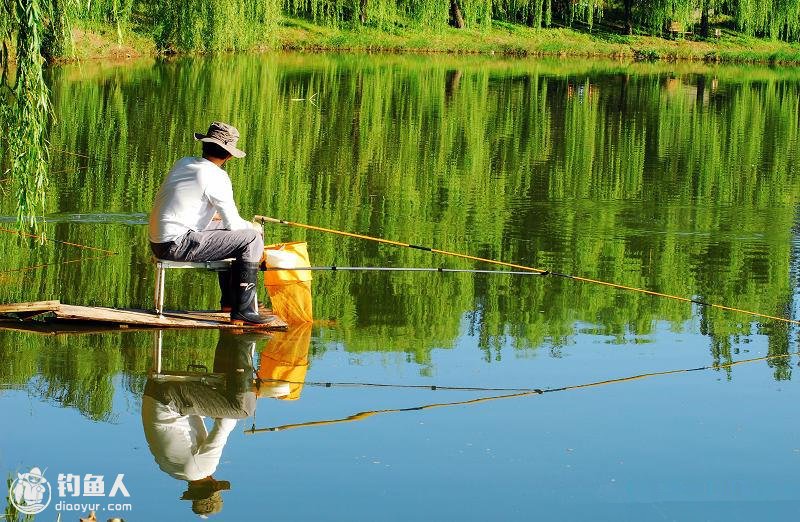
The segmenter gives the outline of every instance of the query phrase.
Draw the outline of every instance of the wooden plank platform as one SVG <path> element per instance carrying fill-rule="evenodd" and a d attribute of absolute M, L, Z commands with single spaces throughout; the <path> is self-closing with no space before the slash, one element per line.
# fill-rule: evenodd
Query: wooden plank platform
<path fill-rule="evenodd" d="M 242 326 L 231 323 L 228 314 L 216 311 L 165 311 L 162 316 L 155 315 L 154 311 L 70 305 L 55 301 L 34 302 L 0 305 L 0 316 L 5 316 L 6 321 L 15 321 L 7 325 L 20 327 L 20 321 L 32 326 L 36 323 L 30 320 L 34 317 L 42 318 L 46 321 L 72 322 L 113 325 L 117 328 L 122 327 L 170 328 L 229 328 L 269 330 L 284 330 L 289 326 L 277 316 L 262 312 L 262 314 L 271 318 L 270 322 L 260 326 Z"/>
<path fill-rule="evenodd" d="M 43 301 L 22 303 L 0 304 L 0 314 L 15 313 L 40 312 L 57 310 L 60 305 L 60 300 L 55 300 L 53 301 Z"/>

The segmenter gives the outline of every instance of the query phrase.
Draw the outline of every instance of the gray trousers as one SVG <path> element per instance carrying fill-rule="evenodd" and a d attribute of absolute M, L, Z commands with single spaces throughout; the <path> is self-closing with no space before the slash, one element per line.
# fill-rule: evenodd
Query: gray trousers
<path fill-rule="evenodd" d="M 169 405 L 182 415 L 198 415 L 219 418 L 241 419 L 253 415 L 256 407 L 256 397 L 253 391 L 254 363 L 252 356 L 257 348 L 256 340 L 249 336 L 221 331 L 215 351 L 213 371 L 217 374 L 224 374 L 224 383 L 212 385 L 195 382 L 158 382 L 153 379 L 148 379 L 145 388 L 144 393 L 165 405 Z"/>
<path fill-rule="evenodd" d="M 173 242 L 161 243 L 150 243 L 152 252 L 157 258 L 174 261 L 203 262 L 234 258 L 239 262 L 259 263 L 263 254 L 264 244 L 261 232 L 255 230 L 231 231 L 223 229 L 223 221 L 212 221 L 202 232 L 189 231 Z M 231 272 L 220 272 L 218 276 L 221 293 L 220 305 L 224 308 L 234 306 L 236 295 L 234 289 L 238 283 L 235 270 Z M 255 313 L 258 309 L 257 298 L 249 305 Z"/>
<path fill-rule="evenodd" d="M 157 258 L 174 261 L 202 262 L 234 258 L 238 261 L 256 263 L 260 262 L 263 254 L 264 244 L 262 234 L 255 230 L 232 231 L 222 229 L 223 221 L 212 221 L 206 229 L 198 232 L 190 231 L 181 237 L 172 242 L 162 243 L 150 243 L 152 252 Z"/>
<path fill-rule="evenodd" d="M 252 415 L 256 407 L 256 401 L 255 392 L 248 390 L 230 394 L 208 385 L 197 382 L 157 382 L 152 379 L 148 379 L 143 393 L 155 399 L 162 404 L 170 406 L 184 416 L 193 415 L 206 416 L 216 418 L 242 419 Z"/>

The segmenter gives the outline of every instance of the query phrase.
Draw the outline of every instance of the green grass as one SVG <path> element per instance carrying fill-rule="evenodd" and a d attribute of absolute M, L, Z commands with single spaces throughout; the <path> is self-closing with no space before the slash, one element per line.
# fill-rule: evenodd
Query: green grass
<path fill-rule="evenodd" d="M 342 29 L 319 26 L 295 19 L 283 19 L 274 38 L 280 48 L 294 50 L 379 51 L 503 54 L 540 56 L 544 55 L 565 56 L 597 56 L 675 60 L 712 61 L 750 63 L 800 63 L 800 45 L 752 38 L 726 30 L 720 39 L 683 39 L 671 40 L 659 37 L 622 35 L 608 30 L 585 31 L 567 28 L 535 29 L 496 21 L 490 30 L 464 30 L 446 29 L 438 31 L 410 28 L 399 29 L 392 34 L 374 28 Z"/>
<path fill-rule="evenodd" d="M 678 60 L 739 63 L 800 64 L 800 45 L 754 38 L 726 29 L 720 39 L 687 38 L 674 40 L 644 35 L 622 35 L 609 28 L 597 28 L 591 33 L 585 30 L 565 28 L 535 29 L 497 21 L 487 30 L 463 29 L 429 30 L 411 27 L 399 27 L 389 31 L 373 27 L 339 28 L 317 25 L 301 19 L 283 18 L 275 32 L 268 35 L 254 47 L 254 51 L 275 50 L 385 52 L 476 54 L 493 54 L 539 56 L 611 57 L 650 61 L 654 60 L 671 61 Z M 155 48 L 149 36 L 127 29 L 121 46 L 117 41 L 115 27 L 92 24 L 75 27 L 76 56 L 80 58 L 121 58 L 155 54 Z"/>
<path fill-rule="evenodd" d="M 101 58 L 105 59 L 122 60 L 129 58 L 154 55 L 156 51 L 154 42 L 151 35 L 139 33 L 131 27 L 122 27 L 122 42 L 119 41 L 116 26 L 102 23 L 82 21 L 74 27 L 72 33 L 74 45 L 74 58 L 81 59 L 94 59 Z"/>

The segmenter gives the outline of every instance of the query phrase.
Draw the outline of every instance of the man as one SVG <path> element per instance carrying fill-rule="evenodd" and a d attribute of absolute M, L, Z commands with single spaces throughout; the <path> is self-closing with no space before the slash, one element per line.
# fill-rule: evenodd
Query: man
<path fill-rule="evenodd" d="M 195 132 L 195 139 L 202 142 L 202 158 L 185 157 L 177 161 L 162 184 L 154 202 L 149 221 L 149 238 L 152 250 L 156 258 L 177 261 L 201 262 L 235 258 L 233 271 L 220 273 L 219 282 L 222 293 L 221 303 L 223 311 L 230 311 L 231 322 L 255 325 L 264 324 L 269 320 L 259 315 L 257 301 L 257 277 L 264 246 L 261 227 L 241 218 L 234 201 L 231 181 L 222 166 L 232 157 L 243 158 L 246 153 L 236 148 L 240 133 L 234 126 L 220 122 L 213 122 L 205 135 Z"/>

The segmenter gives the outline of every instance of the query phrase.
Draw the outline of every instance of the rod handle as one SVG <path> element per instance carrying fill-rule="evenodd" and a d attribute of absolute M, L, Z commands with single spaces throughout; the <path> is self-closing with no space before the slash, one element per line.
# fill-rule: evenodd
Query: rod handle
<path fill-rule="evenodd" d="M 253 219 L 253 221 L 258 221 L 262 223 L 262 224 L 266 222 L 275 223 L 280 223 L 281 221 L 280 219 L 264 216 L 259 215 L 255 215 Z"/>

